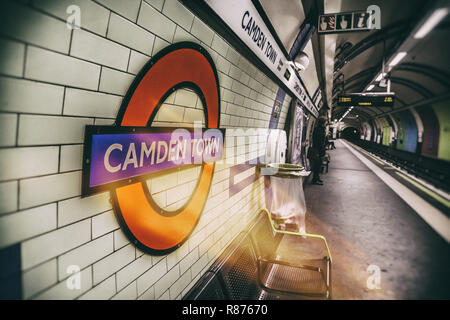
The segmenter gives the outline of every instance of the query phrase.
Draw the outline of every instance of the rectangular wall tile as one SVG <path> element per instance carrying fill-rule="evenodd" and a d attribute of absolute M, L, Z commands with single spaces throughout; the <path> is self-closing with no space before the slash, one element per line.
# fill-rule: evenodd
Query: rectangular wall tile
<path fill-rule="evenodd" d="M 111 209 L 111 204 L 109 201 L 110 197 L 109 192 L 102 193 L 83 198 L 79 197 L 66 200 L 62 201 L 58 203 L 58 226 L 60 227 L 92 216 L 106 211 Z"/>
<path fill-rule="evenodd" d="M 96 286 L 78 298 L 78 300 L 107 300 L 109 299 L 116 294 L 116 287 L 115 278 L 116 277 L 112 276 L 107 279 Z"/>
<path fill-rule="evenodd" d="M 134 281 L 112 298 L 112 300 L 133 300 L 137 299 L 137 285 L 136 281 Z"/>
<path fill-rule="evenodd" d="M 76 171 L 67 173 L 59 174 L 21 180 L 20 183 L 19 205 L 21 209 L 39 205 L 81 195 L 81 171 Z"/>
<path fill-rule="evenodd" d="M 186 272 L 186 270 L 190 268 L 190 266 L 198 260 L 198 249 L 196 248 L 188 254 L 185 258 L 180 261 L 180 273 L 182 273 Z"/>
<path fill-rule="evenodd" d="M 119 225 L 115 216 L 112 210 L 106 212 L 96 216 L 92 218 L 92 237 L 95 238 L 119 228 Z"/>
<path fill-rule="evenodd" d="M 154 287 L 152 287 L 150 288 L 139 296 L 138 299 L 139 300 L 155 300 L 154 291 Z"/>
<path fill-rule="evenodd" d="M 92 270 L 90 266 L 79 273 L 80 279 L 80 289 L 72 288 L 74 289 L 69 288 L 66 281 L 63 281 L 39 295 L 33 298 L 37 300 L 65 300 L 74 299 L 80 296 L 84 293 L 92 288 Z"/>
<path fill-rule="evenodd" d="M 66 88 L 66 92 L 64 106 L 64 115 L 70 115 L 91 117 L 116 118 L 122 99 L 120 96 L 113 95 L 89 91 L 70 88 Z"/>
<path fill-rule="evenodd" d="M 17 120 L 17 116 L 16 114 L 12 114 L 0 113 L 0 147 L 13 146 L 14 146 L 16 142 Z"/>
<path fill-rule="evenodd" d="M 156 9 L 160 11 L 162 11 L 162 10 L 164 3 L 165 0 L 143 0 L 146 2 L 151 5 Z"/>
<path fill-rule="evenodd" d="M 199 40 L 191 34 L 181 27 L 177 25 L 176 28 L 173 40 L 173 43 L 181 42 L 183 41 L 187 41 L 199 43 Z"/>
<path fill-rule="evenodd" d="M 58 86 L 19 79 L 0 77 L 0 110 L 4 111 L 45 114 L 61 114 L 63 101 L 64 89 L 62 86 Z"/>
<path fill-rule="evenodd" d="M 32 0 L 33 5 L 42 10 L 58 17 L 66 21 L 70 15 L 67 12 L 70 6 L 73 5 L 80 7 L 81 19 L 81 27 L 101 35 L 105 36 L 107 28 L 109 16 L 109 10 L 92 1 L 86 0 L 60 0 L 56 1 L 52 0 Z M 68 11 L 72 14 L 76 13 L 73 11 Z M 80 26 L 75 23 L 76 28 Z"/>
<path fill-rule="evenodd" d="M 133 74 L 137 74 L 144 66 L 150 59 L 150 57 L 140 53 L 132 50 L 131 52 L 130 59 L 128 67 L 128 72 Z"/>
<path fill-rule="evenodd" d="M 80 145 L 69 145 L 61 146 L 60 155 L 60 161 L 59 168 L 60 172 L 70 171 L 77 170 L 82 170 L 82 163 L 83 145 L 79 144 Z"/>
<path fill-rule="evenodd" d="M 51 147 L 36 147 L 10 148 L 0 149 L 0 180 L 6 180 L 23 178 L 27 177 L 57 173 L 58 169 L 59 148 L 56 146 Z M 40 164 L 38 165 L 32 165 L 32 163 Z"/>
<path fill-rule="evenodd" d="M 166 264 L 166 260 L 164 259 L 155 264 L 151 269 L 150 269 L 137 279 L 138 292 L 138 296 L 142 294 L 165 274 L 167 270 Z"/>
<path fill-rule="evenodd" d="M 130 49 L 114 42 L 88 32 L 81 30 L 75 30 L 73 35 L 70 55 L 76 57 L 77 57 L 99 64 L 126 71 L 130 52 Z"/>
<path fill-rule="evenodd" d="M 183 290 L 188 286 L 192 279 L 191 278 L 191 272 L 187 271 L 176 280 L 170 288 L 170 298 L 173 299 L 183 292 Z"/>
<path fill-rule="evenodd" d="M 189 107 L 191 108 L 195 108 L 197 101 L 198 97 L 196 93 L 190 90 L 182 89 L 176 91 L 175 100 L 174 99 L 174 104 L 181 106 Z"/>
<path fill-rule="evenodd" d="M 152 54 L 153 55 L 157 54 L 160 51 L 169 45 L 170 43 L 160 38 L 156 37 L 154 43 Z"/>
<path fill-rule="evenodd" d="M 151 180 L 151 191 L 152 193 L 156 193 L 173 187 L 177 185 L 177 172 L 158 177 L 156 177 Z"/>
<path fill-rule="evenodd" d="M 182 122 L 184 117 L 184 108 L 182 107 L 166 104 L 162 104 L 156 116 L 155 121 L 174 122 Z"/>
<path fill-rule="evenodd" d="M 127 73 L 122 72 L 105 67 L 103 67 L 101 74 L 99 90 L 105 92 L 119 95 L 124 96 L 134 79 L 134 76 Z M 148 56 L 143 56 L 144 64 L 148 60 Z M 135 59 L 134 57 L 133 50 L 130 60 L 131 65 L 131 59 Z M 135 61 L 132 62 L 135 63 Z"/>
<path fill-rule="evenodd" d="M 122 290 L 126 286 L 137 278 L 149 269 L 152 265 L 152 256 L 148 255 L 143 255 L 125 267 L 116 274 L 117 284 L 117 289 Z"/>
<path fill-rule="evenodd" d="M 121 15 L 130 20 L 135 21 L 136 21 L 137 16 L 141 0 L 129 0 L 125 1 L 121 0 L 97 0 L 97 1 L 109 9 Z"/>
<path fill-rule="evenodd" d="M 72 57 L 30 46 L 28 46 L 25 71 L 25 77 L 29 79 L 70 86 L 89 89 L 96 90 L 98 86 L 100 70 L 100 66 Z M 88 46 L 87 42 L 85 45 Z"/>
<path fill-rule="evenodd" d="M 223 57 L 225 57 L 227 53 L 229 45 L 217 34 L 215 32 L 213 39 L 211 46 L 211 47 Z"/>
<path fill-rule="evenodd" d="M 2 48 L 2 58 L 0 61 L 0 67 L 1 73 L 14 76 L 21 77 L 23 73 L 24 60 L 25 50 L 25 44 L 14 41 L 8 39 L 0 38 L 0 48 Z"/>
<path fill-rule="evenodd" d="M 10 214 L 0 217 L 0 247 L 5 247 L 19 242 L 32 237 L 36 236 L 54 229 L 56 229 L 56 203 Z"/>
<path fill-rule="evenodd" d="M 67 53 L 69 48 L 71 30 L 66 27 L 66 23 L 42 13 L 20 4 L 12 2 L 3 2 L 0 12 L 0 18 L 2 25 L 7 27 L 0 28 L 0 33 L 16 39 L 57 51 Z M 25 20 L 30 27 L 27 28 L 23 26 Z"/>
<path fill-rule="evenodd" d="M 130 242 L 125 234 L 122 229 L 121 229 L 114 231 L 114 249 L 115 251 L 130 243 Z"/>
<path fill-rule="evenodd" d="M 99 283 L 131 262 L 135 259 L 135 250 L 132 245 L 128 245 L 106 257 L 93 265 L 93 274 L 94 272 L 93 281 L 94 285 Z"/>
<path fill-rule="evenodd" d="M 91 239 L 90 230 L 90 221 L 83 221 L 78 223 L 47 233 L 35 238 L 22 242 L 21 248 L 22 260 L 22 269 L 27 269 L 37 264 L 53 258 L 78 246 L 89 241 Z"/>
<path fill-rule="evenodd" d="M 16 211 L 17 210 L 18 188 L 18 182 L 16 181 L 12 181 L 8 182 L 0 183 L 0 214 Z"/>
<path fill-rule="evenodd" d="M 45 116 L 27 115 L 21 115 L 19 121 L 19 131 L 18 144 L 23 146 L 28 145 L 68 144 L 75 143 L 83 143 L 85 126 L 93 124 L 93 120 L 88 118 L 68 117 Z"/>
<path fill-rule="evenodd" d="M 156 282 L 154 286 L 155 288 L 155 298 L 159 298 L 163 293 L 167 291 L 167 290 L 172 284 L 176 282 L 176 281 L 179 277 L 179 268 L 177 264 L 176 266 L 164 275 L 161 279 Z"/>
<path fill-rule="evenodd" d="M 199 18 L 195 17 L 192 27 L 191 32 L 194 36 L 198 38 L 207 45 L 209 46 L 213 43 L 212 42 L 214 36 L 214 32 L 199 19 Z"/>
<path fill-rule="evenodd" d="M 164 4 L 163 10 L 162 12 L 168 17 L 186 30 L 190 30 L 194 19 L 194 15 L 185 7 L 177 0 L 166 0 Z"/>
<path fill-rule="evenodd" d="M 170 20 L 151 6 L 143 2 L 140 10 L 138 20 L 138 24 L 156 35 L 169 42 L 171 42 L 174 35 L 176 25 Z"/>
<path fill-rule="evenodd" d="M 112 14 L 110 20 L 107 37 L 112 40 L 116 41 L 126 46 L 141 52 L 145 54 L 151 55 L 155 36 L 151 33 L 146 30 L 123 18 L 115 14 Z"/>
<path fill-rule="evenodd" d="M 58 276 L 59 280 L 67 278 L 71 274 L 67 272 L 69 266 L 74 265 L 78 266 L 80 269 L 84 269 L 85 267 L 90 265 L 103 258 L 109 254 L 113 252 L 113 234 L 109 234 L 97 239 L 96 239 L 81 246 L 58 257 L 58 268 L 59 272 Z"/>
<path fill-rule="evenodd" d="M 57 264 L 56 259 L 53 259 L 34 268 L 22 274 L 22 278 L 23 298 L 28 299 L 34 295 L 53 285 L 57 283 Z"/>

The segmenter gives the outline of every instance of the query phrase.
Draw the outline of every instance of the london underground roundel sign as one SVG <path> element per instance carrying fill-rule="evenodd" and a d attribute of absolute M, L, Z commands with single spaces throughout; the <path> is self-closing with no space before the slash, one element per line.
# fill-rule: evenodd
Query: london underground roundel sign
<path fill-rule="evenodd" d="M 178 89 L 187 87 L 195 91 L 203 102 L 206 128 L 218 128 L 220 121 L 220 92 L 217 74 L 212 58 L 204 48 L 197 44 L 189 42 L 181 42 L 167 47 L 154 56 L 143 68 L 135 79 L 124 98 L 117 117 L 115 126 L 86 126 L 83 162 L 83 195 L 91 194 L 99 191 L 110 190 L 116 216 L 128 237 L 140 248 L 153 254 L 165 254 L 178 248 L 189 236 L 198 222 L 208 196 L 215 166 L 214 161 L 201 162 L 201 171 L 196 187 L 187 203 L 177 211 L 167 211 L 158 206 L 152 197 L 145 181 L 157 171 L 173 169 L 175 165 L 168 160 L 174 160 L 176 151 L 184 155 L 181 142 L 178 147 L 170 138 L 171 129 L 152 128 L 152 122 L 161 105 L 169 95 Z M 200 150 L 209 150 L 212 160 L 222 156 L 223 136 L 196 139 L 202 143 Z"/>

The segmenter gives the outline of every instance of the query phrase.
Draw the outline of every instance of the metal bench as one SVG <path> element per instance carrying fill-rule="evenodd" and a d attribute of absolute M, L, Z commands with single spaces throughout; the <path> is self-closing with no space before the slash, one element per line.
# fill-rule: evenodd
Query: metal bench
<path fill-rule="evenodd" d="M 247 229 L 239 234 L 183 298 L 183 300 L 262 300 L 293 299 L 331 299 L 331 271 L 332 259 L 325 238 L 319 235 L 304 234 L 288 231 L 276 230 L 270 214 L 267 210 L 263 209 L 260 214 L 250 225 Z M 324 242 L 327 254 L 324 258 L 293 261 L 276 253 L 284 237 L 298 237 L 300 236 L 317 239 Z"/>

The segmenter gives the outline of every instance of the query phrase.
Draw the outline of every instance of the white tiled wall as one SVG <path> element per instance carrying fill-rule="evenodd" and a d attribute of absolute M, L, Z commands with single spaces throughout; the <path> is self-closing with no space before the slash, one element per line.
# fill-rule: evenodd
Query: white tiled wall
<path fill-rule="evenodd" d="M 123 96 L 141 67 L 157 52 L 171 43 L 187 40 L 197 42 L 207 49 L 216 64 L 221 88 L 221 128 L 267 128 L 278 86 L 268 78 L 219 36 L 176 0 L 33 0 L 28 1 L 2 1 L 0 13 L 2 24 L 10 27 L 0 29 L 0 191 L 0 249 L 20 243 L 23 292 L 24 299 L 178 299 L 183 296 L 232 239 L 248 224 L 264 203 L 263 183 L 260 179 L 229 198 L 230 163 L 224 161 L 216 166 L 211 191 L 198 225 L 183 246 L 166 256 L 150 256 L 135 248 L 120 229 L 113 212 L 108 192 L 81 199 L 81 161 L 84 127 L 88 124 L 112 125 Z M 197 180 L 199 167 L 150 179 L 147 183 L 156 202 L 167 210 L 174 210 L 184 204 Z M 204 121 L 201 101 L 194 92 L 183 88 L 169 96 L 158 113 L 153 126 L 192 125 L 193 121 Z M 227 136 L 227 156 L 246 155 L 249 160 L 265 147 L 255 139 L 237 139 Z M 81 8 L 81 30 L 69 30 L 66 26 L 66 8 L 73 3 Z M 81 268 L 81 289 L 69 290 L 66 284 L 70 264 Z M 279 128 L 284 126 L 290 98 L 286 95 L 281 114 Z M 252 173 L 245 171 L 233 178 L 235 183 L 244 179 Z"/>

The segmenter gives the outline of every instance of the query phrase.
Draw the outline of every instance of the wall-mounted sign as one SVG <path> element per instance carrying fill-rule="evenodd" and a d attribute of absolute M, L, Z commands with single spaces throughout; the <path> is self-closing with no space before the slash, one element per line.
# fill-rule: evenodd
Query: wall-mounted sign
<path fill-rule="evenodd" d="M 276 119 L 277 118 L 279 117 L 281 111 L 282 103 L 281 101 L 277 100 L 275 100 L 272 116 L 272 117 Z"/>
<path fill-rule="evenodd" d="M 312 98 L 313 101 L 316 106 L 317 106 L 317 101 L 319 101 L 322 97 L 322 92 L 320 88 L 318 87 L 315 92 Z"/>
<path fill-rule="evenodd" d="M 112 184 L 116 186 L 129 184 L 130 179 L 141 180 L 151 177 L 151 174 L 177 167 L 188 165 L 198 165 L 215 162 L 222 159 L 224 131 L 217 129 L 200 130 L 194 131 L 190 128 L 158 128 L 95 126 L 86 126 L 85 141 L 86 151 L 84 155 L 86 165 L 85 176 L 83 182 L 83 194 L 90 194 L 110 188 Z"/>
<path fill-rule="evenodd" d="M 150 127 L 160 106 L 171 93 L 180 88 L 190 88 L 198 94 L 204 106 L 206 128 L 218 128 L 220 121 L 220 95 L 218 77 L 212 58 L 204 48 L 195 43 L 181 42 L 167 47 L 155 55 L 143 68 L 134 80 L 122 102 L 116 121 L 116 126 L 108 127 L 86 126 L 83 161 L 83 195 L 106 190 L 110 191 L 114 210 L 121 227 L 133 243 L 143 250 L 155 254 L 165 254 L 174 250 L 186 241 L 198 222 L 209 193 L 215 165 L 214 161 L 221 157 L 223 144 L 218 130 L 206 130 L 201 132 L 181 130 L 181 135 L 174 134 L 174 129 L 158 129 Z M 158 206 L 151 196 L 145 178 L 162 170 L 171 170 L 183 165 L 193 165 L 202 166 L 196 187 L 187 203 L 176 211 L 168 211 Z"/>
<path fill-rule="evenodd" d="M 299 98 L 304 106 L 317 117 L 318 115 L 313 103 L 306 93 L 306 89 L 304 88 L 289 62 L 283 54 L 275 39 L 264 22 L 251 0 L 205 0 L 205 2 L 228 26 L 247 46 L 272 72 L 276 77 L 284 83 L 297 98 Z"/>
<path fill-rule="evenodd" d="M 281 88 L 279 88 L 276 95 L 273 107 L 272 108 L 272 113 L 269 122 L 269 128 L 272 129 L 276 129 L 278 126 L 279 121 L 283 103 L 286 95 L 286 92 Z"/>
<path fill-rule="evenodd" d="M 317 109 L 320 110 L 322 108 L 323 104 L 323 99 L 320 99 L 317 104 Z"/>
<path fill-rule="evenodd" d="M 375 28 L 380 29 L 380 10 L 378 6 L 369 6 L 366 11 L 344 12 L 319 15 L 318 24 L 318 34 L 338 33 L 347 32 L 364 31 L 368 31 Z"/>
<path fill-rule="evenodd" d="M 317 89 L 314 95 L 313 96 L 313 102 L 317 110 L 320 110 L 323 105 L 322 94 L 322 92 L 320 88 L 317 88 Z"/>
<path fill-rule="evenodd" d="M 338 97 L 338 106 L 343 107 L 359 106 L 362 107 L 393 107 L 394 103 L 394 95 L 390 94 L 391 95 L 368 95 L 352 94 L 347 95 L 342 95 Z"/>
<path fill-rule="evenodd" d="M 291 71 L 288 69 L 287 68 L 284 75 L 285 79 L 289 81 L 289 80 L 291 76 Z"/>

